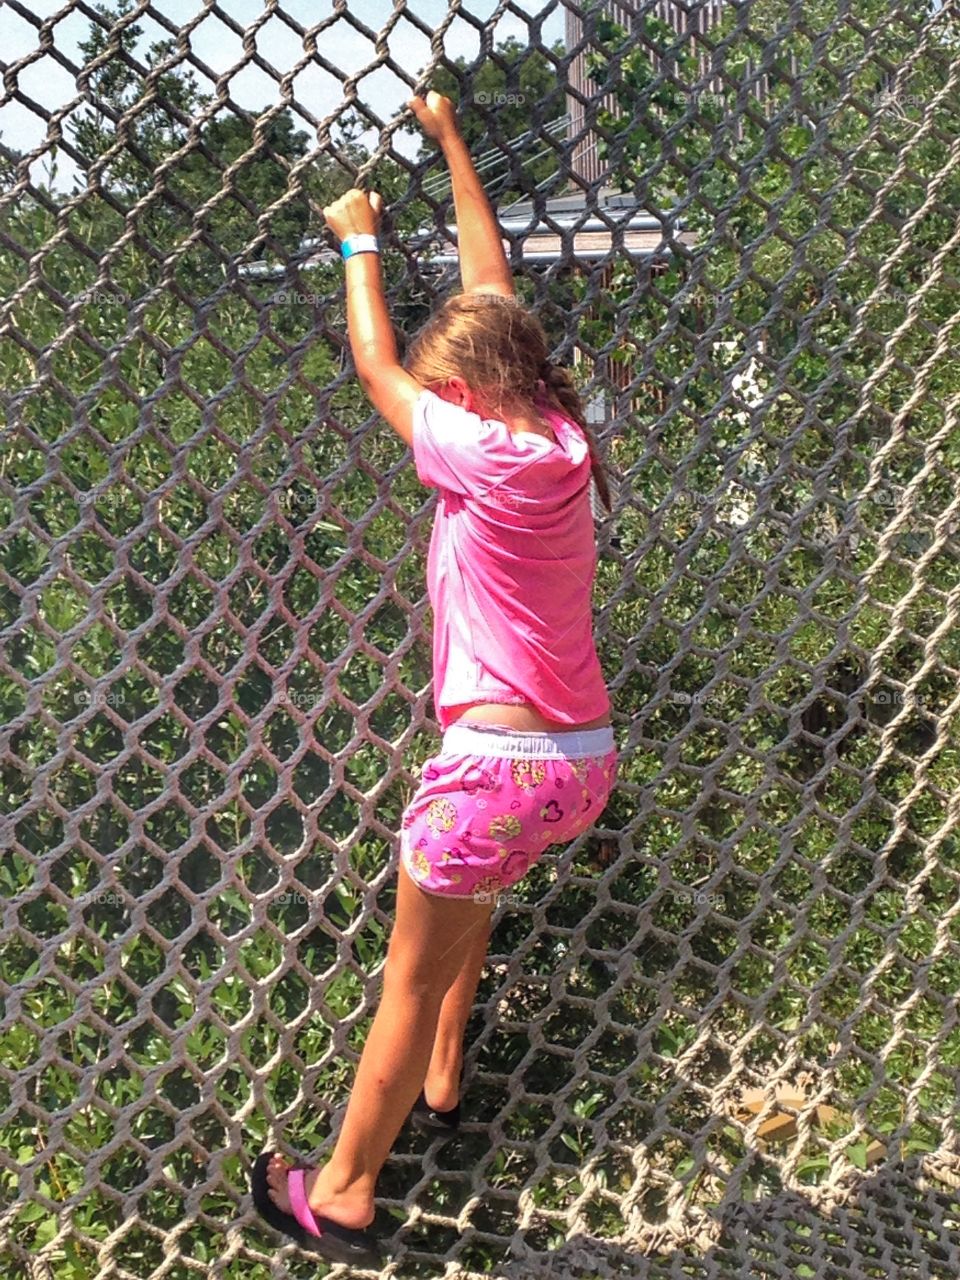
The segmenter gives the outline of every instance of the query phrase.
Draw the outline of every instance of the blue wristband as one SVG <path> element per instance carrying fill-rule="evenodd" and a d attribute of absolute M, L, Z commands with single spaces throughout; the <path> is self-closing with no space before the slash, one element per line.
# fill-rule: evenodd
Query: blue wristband
<path fill-rule="evenodd" d="M 373 234 L 354 234 L 345 238 L 341 245 L 341 253 L 344 260 L 357 253 L 370 252 L 380 253 L 379 239 Z"/>

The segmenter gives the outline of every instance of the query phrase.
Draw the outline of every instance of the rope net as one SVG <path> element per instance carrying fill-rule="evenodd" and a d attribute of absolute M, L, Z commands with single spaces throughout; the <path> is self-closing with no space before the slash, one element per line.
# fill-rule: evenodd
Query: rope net
<path fill-rule="evenodd" d="M 457 280 L 452 203 L 442 158 L 398 110 L 411 91 L 449 92 L 501 220 L 519 288 L 580 383 L 617 498 L 598 522 L 597 638 L 613 694 L 622 775 L 600 826 L 568 849 L 551 851 L 498 907 L 490 957 L 468 1032 L 464 1131 L 445 1145 L 403 1133 L 377 1187 L 400 1274 L 530 1276 L 956 1276 L 960 1038 L 960 563 L 958 559 L 960 150 L 957 9 L 888 0 L 830 3 L 450 5 L 333 3 L 326 15 L 273 0 L 245 28 L 225 6 L 64 6 L 46 16 L 10 0 L 3 119 L 34 128 L 3 135 L 0 683 L 3 808 L 0 1174 L 5 1274 L 12 1280 L 315 1276 L 317 1264 L 262 1230 L 245 1191 L 250 1158 L 271 1143 L 321 1159 L 335 1135 L 377 991 L 394 902 L 398 820 L 437 741 L 423 571 L 434 500 L 362 395 L 349 365 L 340 264 L 319 210 L 351 185 L 375 186 L 389 210 L 383 266 L 393 320 L 409 336 Z"/>

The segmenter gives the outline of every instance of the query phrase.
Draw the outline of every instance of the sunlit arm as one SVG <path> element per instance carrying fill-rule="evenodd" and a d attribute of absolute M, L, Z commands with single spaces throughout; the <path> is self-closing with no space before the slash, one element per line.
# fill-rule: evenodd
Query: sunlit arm
<path fill-rule="evenodd" d="M 424 388 L 400 366 L 395 336 L 386 305 L 379 254 L 361 253 L 350 256 L 345 263 L 348 334 L 356 372 L 364 391 L 376 409 L 408 445 L 412 445 L 412 406 Z"/>
<path fill-rule="evenodd" d="M 513 296 L 515 292 L 512 274 L 503 246 L 501 229 L 476 172 L 467 146 L 457 131 L 444 135 L 441 145 L 450 170 L 458 233 L 458 249 L 462 284 L 465 292 L 494 292 Z"/>
<path fill-rule="evenodd" d="M 355 367 L 361 383 L 370 370 L 399 362 L 396 341 L 384 294 L 380 255 L 375 253 L 352 254 L 345 262 L 348 334 Z"/>

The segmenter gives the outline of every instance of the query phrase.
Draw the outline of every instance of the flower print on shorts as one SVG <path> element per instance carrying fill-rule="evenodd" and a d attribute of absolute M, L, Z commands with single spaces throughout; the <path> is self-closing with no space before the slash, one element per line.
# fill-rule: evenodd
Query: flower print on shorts
<path fill-rule="evenodd" d="M 431 868 L 423 851 L 419 849 L 415 849 L 411 851 L 409 859 L 409 867 L 415 879 L 422 880 L 429 877 Z"/>
<path fill-rule="evenodd" d="M 481 897 L 491 903 L 525 876 L 549 847 L 567 845 L 589 829 L 606 803 L 616 771 L 615 752 L 579 758 L 493 756 L 442 752 L 424 765 L 422 783 L 404 815 L 403 847 L 407 868 L 423 890 L 456 898 Z"/>
<path fill-rule="evenodd" d="M 471 795 L 480 790 L 491 791 L 497 789 L 498 781 L 496 777 L 489 769 L 479 766 L 471 769 L 464 775 L 462 785 L 465 792 Z"/>
<path fill-rule="evenodd" d="M 490 837 L 502 839 L 512 839 L 519 835 L 522 829 L 519 819 L 510 813 L 492 817 L 489 824 L 488 831 Z"/>
<path fill-rule="evenodd" d="M 450 801 L 444 798 L 438 798 L 431 801 L 426 810 L 425 819 L 431 830 L 432 834 L 436 839 L 441 834 L 452 829 L 456 816 L 456 808 Z"/>
<path fill-rule="evenodd" d="M 546 770 L 545 763 L 541 760 L 525 759 L 524 758 L 511 760 L 511 776 L 515 785 L 526 790 L 533 790 L 543 783 L 546 776 Z"/>
<path fill-rule="evenodd" d="M 501 880 L 498 875 L 487 875 L 476 880 L 473 886 L 473 897 L 478 901 L 489 901 L 493 900 L 502 887 Z"/>
<path fill-rule="evenodd" d="M 582 784 L 586 784 L 590 765 L 590 759 L 571 759 L 567 761 L 568 766 L 575 779 Z"/>

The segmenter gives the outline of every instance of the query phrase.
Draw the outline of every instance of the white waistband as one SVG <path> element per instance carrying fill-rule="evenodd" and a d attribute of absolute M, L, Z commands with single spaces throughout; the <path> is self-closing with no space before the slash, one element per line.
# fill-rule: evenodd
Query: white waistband
<path fill-rule="evenodd" d="M 442 750 L 465 754 L 515 758 L 540 758 L 560 756 L 573 759 L 604 755 L 616 749 L 612 725 L 593 729 L 555 733 L 515 730 L 498 727 L 456 723 L 445 729 L 442 740 Z"/>

